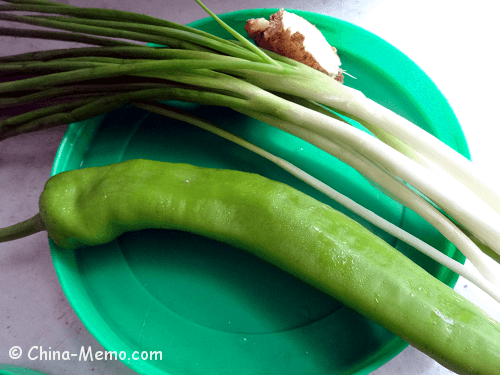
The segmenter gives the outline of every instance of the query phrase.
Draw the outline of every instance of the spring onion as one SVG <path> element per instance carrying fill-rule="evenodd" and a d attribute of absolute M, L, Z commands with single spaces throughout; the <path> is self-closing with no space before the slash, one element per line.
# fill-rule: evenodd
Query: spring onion
<path fill-rule="evenodd" d="M 302 138 L 351 165 L 395 199 L 409 207 L 431 223 L 467 257 L 478 271 L 467 274 L 449 258 L 437 255 L 406 236 L 401 237 L 454 271 L 468 278 L 498 300 L 500 286 L 498 257 L 486 254 L 500 254 L 500 195 L 466 158 L 407 120 L 367 98 L 364 94 L 341 83 L 324 73 L 294 60 L 257 47 L 228 26 L 198 0 L 199 4 L 238 40 L 229 41 L 189 27 L 129 12 L 75 7 L 43 0 L 10 0 L 8 5 L 0 6 L 0 19 L 54 29 L 59 31 L 0 29 L 0 35 L 23 36 L 69 40 L 90 45 L 82 48 L 49 51 L 1 57 L 0 73 L 13 79 L 0 84 L 0 109 L 17 101 L 21 104 L 48 103 L 44 108 L 16 115 L 0 121 L 0 140 L 22 133 L 85 119 L 119 107 L 129 102 L 175 100 L 228 107 Z M 371 134 L 350 125 L 342 118 L 348 118 L 365 127 Z M 13 12 L 38 13 L 24 16 L 10 14 Z M 30 72 L 31 77 L 18 77 L 23 72 Z M 67 99 L 69 103 L 56 103 L 58 98 Z M 373 220 L 384 228 L 382 218 Z M 156 43 L 145 47 L 144 42 Z M 86 88 L 83 92 L 77 86 Z"/>

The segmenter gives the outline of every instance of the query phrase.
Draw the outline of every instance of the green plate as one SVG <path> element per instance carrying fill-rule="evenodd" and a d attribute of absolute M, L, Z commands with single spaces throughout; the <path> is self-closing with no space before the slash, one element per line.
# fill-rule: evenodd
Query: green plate
<path fill-rule="evenodd" d="M 0 375 L 48 375 L 46 374 L 38 371 L 23 367 L 14 365 L 0 364 Z"/>
<path fill-rule="evenodd" d="M 126 234 L 109 244 L 77 251 L 65 251 L 50 243 L 55 269 L 68 299 L 85 326 L 107 350 L 120 354 L 123 362 L 140 374 L 205 375 L 254 374 L 313 375 L 350 373 L 367 374 L 391 359 L 408 345 L 404 341 L 325 295 L 246 253 L 204 238 L 180 232 L 161 230 L 145 230 Z M 189 125 L 168 119 L 128 106 L 80 123 L 71 124 L 58 150 L 52 173 L 139 158 L 189 163 L 201 166 L 236 169 L 255 172 L 291 185 L 343 211 L 338 205 L 266 160 L 225 140 Z M 346 78 L 346 84 L 362 90 L 366 95 L 404 116 L 435 135 L 468 157 L 467 145 L 457 120 L 447 102 L 429 78 L 411 61 L 395 48 L 363 29 L 331 17 L 298 11 L 321 29 L 331 44 L 337 46 L 345 69 L 358 79 Z M 175 102 L 173 104 L 207 119 L 292 162 L 316 177 L 461 262 L 465 259 L 456 249 L 418 216 L 390 200 L 348 166 L 301 140 L 227 109 Z M 360 221 L 447 284 L 453 286 L 457 279 L 456 275 L 391 237 Z M 267 17 L 278 9 L 256 9 L 223 14 L 222 19 L 243 34 L 243 25 L 248 18 Z M 191 25 L 226 38 L 231 37 L 211 19 L 203 19 Z"/>

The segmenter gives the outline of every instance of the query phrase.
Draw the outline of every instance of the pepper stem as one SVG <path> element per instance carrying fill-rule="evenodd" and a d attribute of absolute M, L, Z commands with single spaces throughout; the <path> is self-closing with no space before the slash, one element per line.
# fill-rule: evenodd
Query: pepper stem
<path fill-rule="evenodd" d="M 5 242 L 14 240 L 28 236 L 41 231 L 46 230 L 45 226 L 41 217 L 39 213 L 31 218 L 24 221 L 5 228 L 0 228 L 0 242 Z"/>

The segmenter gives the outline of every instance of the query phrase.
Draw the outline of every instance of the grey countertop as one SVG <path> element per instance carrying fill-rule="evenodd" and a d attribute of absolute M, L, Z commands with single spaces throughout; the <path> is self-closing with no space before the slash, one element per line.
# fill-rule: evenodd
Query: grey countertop
<path fill-rule="evenodd" d="M 276 8 L 280 7 L 317 12 L 343 19 L 373 32 L 398 48 L 416 62 L 433 80 L 451 104 L 464 130 L 473 159 L 479 168 L 490 171 L 494 182 L 500 187 L 500 175 L 498 171 L 500 128 L 500 121 L 498 116 L 500 76 L 498 72 L 498 38 L 500 34 L 497 1 L 489 0 L 463 1 L 441 0 L 402 1 L 398 0 L 280 0 L 255 0 L 251 2 L 240 0 L 205 0 L 206 5 L 217 14 L 245 8 Z M 25 355 L 16 361 L 9 357 L 9 350 L 15 346 L 25 349 L 35 346 L 78 352 L 80 348 L 90 346 L 95 350 L 104 350 L 78 319 L 65 297 L 54 271 L 45 232 L 27 238 L 0 245 L 0 362 L 24 366 L 51 374 L 130 374 L 134 373 L 119 361 L 57 361 L 29 360 Z M 66 127 L 62 126 L 45 131 L 11 138 L 0 143 L 0 228 L 33 216 L 37 209 L 38 198 L 49 175 L 54 157 Z M 120 9 L 143 13 L 182 23 L 187 23 L 207 16 L 194 0 L 150 0 L 146 1 L 126 0 L 66 0 L 62 2 L 80 6 Z M 411 346 L 372 374 L 424 375 L 453 374 Z M 1 37 L 0 42 L 0 54 L 7 55 L 41 49 L 55 48 L 61 45 L 48 42 Z M 496 319 L 500 320 L 498 305 L 467 282 L 460 278 L 455 290 L 479 305 Z"/>

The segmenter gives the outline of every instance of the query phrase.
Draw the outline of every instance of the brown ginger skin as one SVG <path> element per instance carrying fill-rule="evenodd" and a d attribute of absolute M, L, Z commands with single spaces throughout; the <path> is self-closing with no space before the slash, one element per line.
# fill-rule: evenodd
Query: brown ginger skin
<path fill-rule="evenodd" d="M 292 33 L 289 28 L 285 29 L 283 25 L 283 8 L 281 10 L 271 15 L 269 21 L 263 18 L 253 19 L 248 19 L 245 25 L 245 30 L 249 36 L 255 43 L 258 46 L 262 48 L 303 63 L 328 75 L 328 73 L 317 61 L 314 57 L 304 46 L 305 36 L 299 32 Z M 344 77 L 341 71 L 334 78 L 343 84 Z M 332 46 L 332 50 L 336 53 L 337 49 Z"/>

